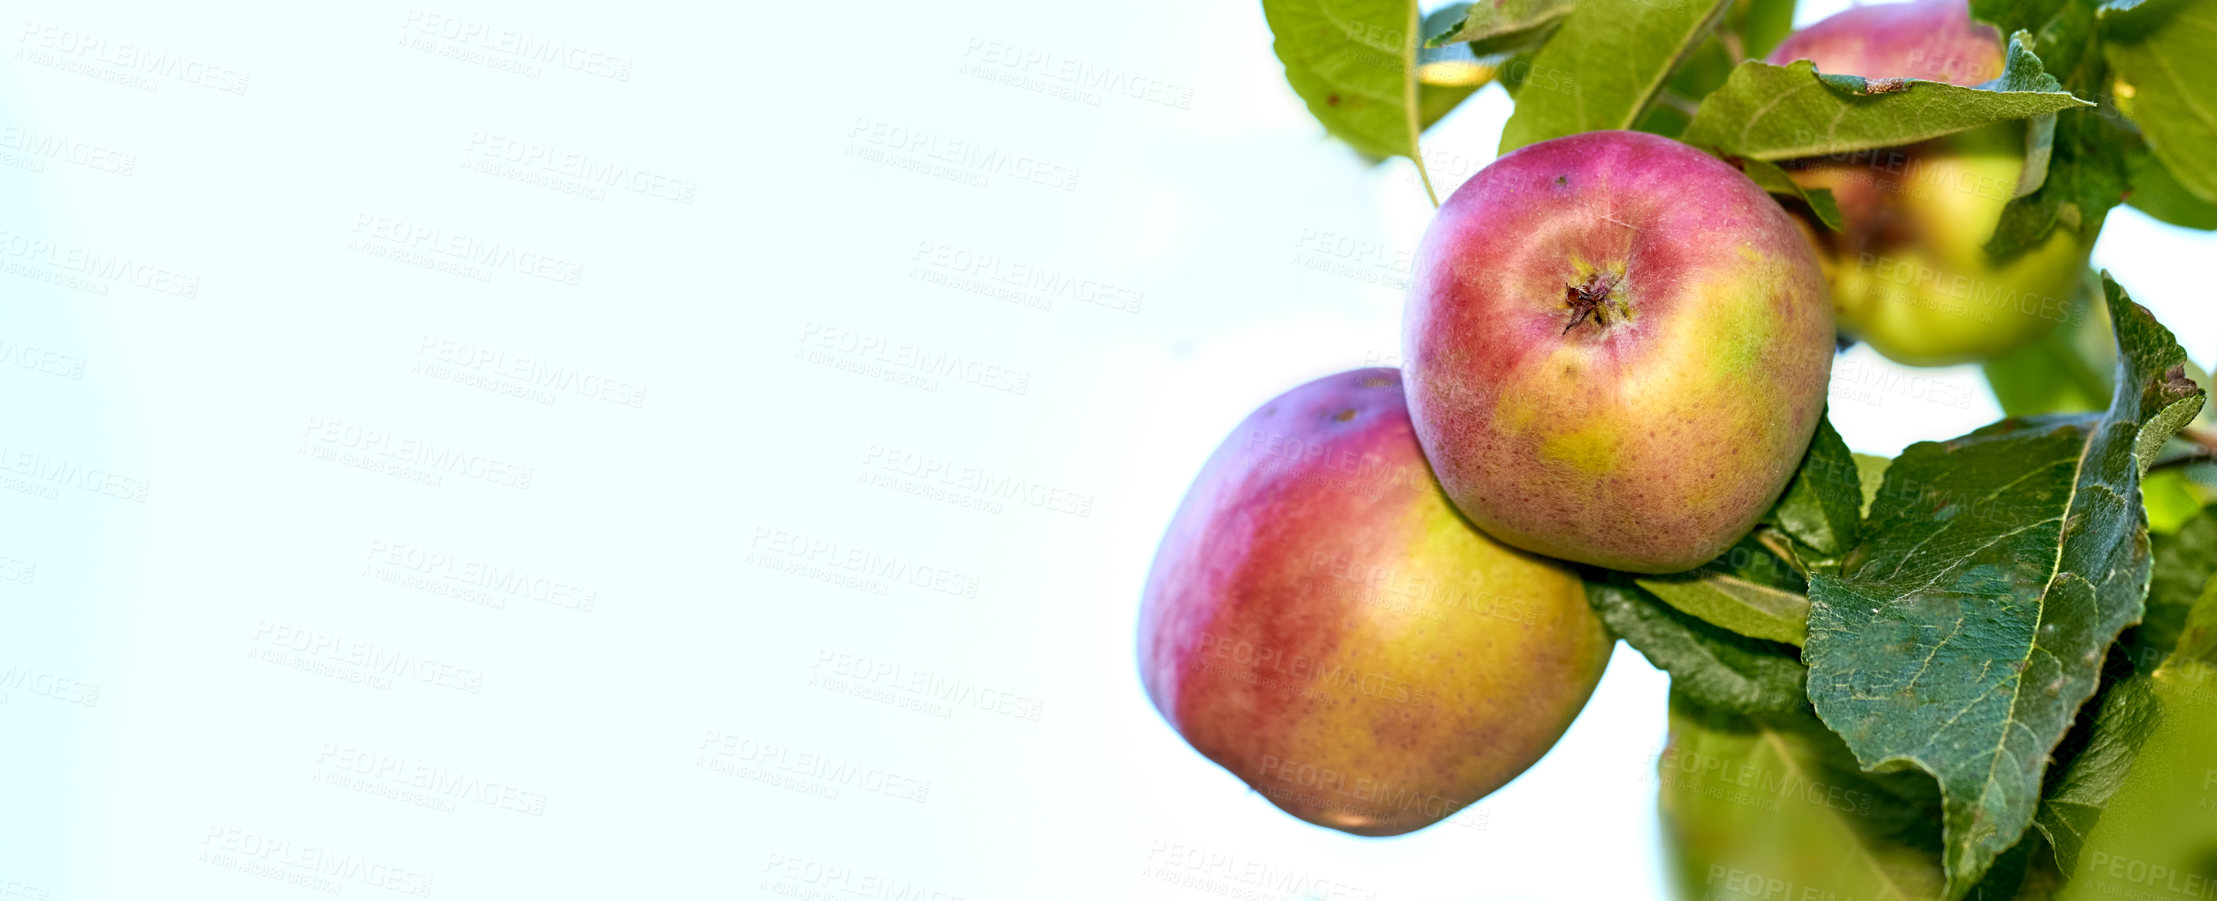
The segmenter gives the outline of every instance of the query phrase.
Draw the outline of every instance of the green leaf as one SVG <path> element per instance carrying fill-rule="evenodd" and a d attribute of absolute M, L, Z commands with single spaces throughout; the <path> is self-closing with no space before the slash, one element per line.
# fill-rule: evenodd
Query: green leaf
<path fill-rule="evenodd" d="M 2073 228 L 2090 245 L 2110 210 L 2124 199 L 2126 188 L 2126 148 L 2139 141 L 2106 105 L 2100 109 L 2067 110 L 2057 115 L 2050 143 L 2050 156 L 2044 179 L 2038 189 L 2009 203 L 1984 248 L 1989 255 L 2003 257 L 2041 241 L 2055 227 Z"/>
<path fill-rule="evenodd" d="M 2100 294 L 2099 279 L 2089 271 L 2073 301 L 2070 318 L 2023 347 L 1982 365 L 1985 377 L 2005 415 L 2014 417 L 2090 412 L 2106 408 L 2113 393 L 2117 349 L 2105 304 L 2096 300 Z"/>
<path fill-rule="evenodd" d="M 2137 146 L 2127 152 L 2125 159 L 2126 180 L 2129 186 L 2127 202 L 2156 219 L 2173 225 L 2204 230 L 2217 230 L 2217 204 L 2206 202 L 2192 195 L 2145 146 Z"/>
<path fill-rule="evenodd" d="M 2019 41 L 2013 41 L 2003 77 L 1979 89 L 1912 79 L 1865 79 L 1850 75 L 1821 75 L 1807 59 L 1781 67 L 1751 60 L 1740 64 L 1724 86 L 1704 99 L 1683 139 L 1689 143 L 1717 148 L 1724 153 L 1773 161 L 1899 146 L 2003 121 L 2030 118 L 2090 105 L 2067 92 L 2040 68 L 2039 61 Z"/>
<path fill-rule="evenodd" d="M 1503 134 L 1499 151 L 1504 154 L 1527 145 L 1580 132 L 1632 128 L 1661 91 L 1677 65 L 1701 43 L 1730 0 L 1582 0 L 1532 60 L 1535 73 L 1564 73 L 1565 90 L 1521 93 Z"/>
<path fill-rule="evenodd" d="M 1836 571 L 1836 560 L 1857 542 L 1861 525 L 1861 497 L 1859 471 L 1853 455 L 1827 418 L 1820 418 L 1819 426 L 1799 469 L 1768 517 L 1780 529 L 1818 556 L 1802 559 L 1814 571 Z"/>
<path fill-rule="evenodd" d="M 1800 646 L 1805 636 L 1809 602 L 1804 595 L 1704 569 L 1670 576 L 1641 577 L 1635 580 L 1639 586 L 1679 610 L 1737 634 Z"/>
<path fill-rule="evenodd" d="M 2071 762 L 2044 792 L 2034 824 L 2048 840 L 2059 866 L 2066 872 L 2074 870 L 2087 833 L 2096 826 L 2111 797 L 2126 779 L 2136 752 L 2155 727 L 2161 711 L 2144 679 L 2129 679 L 2108 687 L 2091 707 L 2095 711 L 2083 746 L 2067 759 Z"/>
<path fill-rule="evenodd" d="M 1496 66 L 1474 54 L 1468 45 L 1457 44 L 1438 48 L 1419 48 L 1417 68 L 1420 130 L 1428 129 L 1480 88 L 1492 81 L 1496 73 Z M 1461 17 L 1460 4 L 1427 14 L 1421 27 L 1427 33 L 1450 26 Z"/>
<path fill-rule="evenodd" d="M 1661 782 L 1658 807 L 1680 898 L 1834 899 L 1860 901 L 1921 901 L 1938 895 L 1945 879 L 1937 856 L 1939 796 L 1933 781 L 1922 773 L 1865 774 L 1846 747 L 1805 709 L 1745 717 L 1705 707 L 1674 688 L 1670 708 L 1670 744 L 1656 764 Z"/>
<path fill-rule="evenodd" d="M 2183 374 L 2184 356 L 2171 334 L 2111 282 L 2104 283 L 2120 347 L 2119 386 L 2108 412 L 2084 417 L 2004 421 L 1948 442 L 1914 444 L 1891 464 L 1858 546 L 1848 554 L 1839 575 L 1812 574 L 1810 631 L 1804 651 L 1814 709 L 1845 741 L 1866 769 L 1918 768 L 1934 775 L 1942 789 L 1948 898 L 1962 898 L 2032 824 L 2049 752 L 2065 736 L 2080 705 L 2095 692 L 2105 651 L 2124 627 L 2140 619 L 2151 563 L 2138 477 L 2163 443 L 2198 411 L 2203 395 Z"/>
<path fill-rule="evenodd" d="M 1627 574 L 1602 572 L 1587 574 L 1588 601 L 1611 631 L 1645 656 L 1653 665 L 1671 674 L 1674 688 L 1710 706 L 1741 713 L 1793 710 L 1803 707 L 1805 671 L 1791 646 L 1741 636 L 1677 610 L 1636 586 Z"/>
<path fill-rule="evenodd" d="M 2206 508 L 2172 534 L 2155 536 L 2152 543 L 2156 559 L 2147 602 L 2148 614 L 2134 636 L 2156 659 L 2141 661 L 2151 666 L 2173 652 L 2187 633 L 2191 612 L 2207 599 L 2217 596 L 2217 512 Z M 2189 643 L 2188 656 L 2207 656 L 2203 649 Z M 2217 612 L 2217 605 L 2210 605 L 2213 612 Z"/>
<path fill-rule="evenodd" d="M 2130 118 L 2140 127 L 2150 149 L 2188 193 L 2204 202 L 2217 203 L 2217 157 L 2210 152 L 2217 144 L 2217 0 L 2180 0 L 2168 3 L 2142 5 L 2130 15 L 2110 16 L 2102 50 L 2117 80 L 2115 92 Z"/>
<path fill-rule="evenodd" d="M 1862 496 L 1861 511 L 1866 518 L 1882 484 L 1885 474 L 1893 462 L 1892 458 L 1875 455 L 1856 453 L 1854 457 L 1857 467 Z"/>
<path fill-rule="evenodd" d="M 2217 567 L 2217 521 L 2206 511 L 2172 540 L 2157 541 L 2157 577 L 2151 590 L 2149 622 L 2132 633 L 2133 652 L 2121 678 L 2107 690 L 2091 733 L 2108 741 L 2080 752 L 2042 806 L 2040 827 L 2066 836 L 2055 843 L 2058 862 L 2075 877 L 2069 897 L 2197 896 L 2207 897 L 2217 886 L 2217 757 L 2210 752 L 2217 744 L 2217 591 L 2209 590 Z"/>
<path fill-rule="evenodd" d="M 2059 11 L 2067 0 L 1970 0 L 1970 13 L 1975 20 L 1994 25 L 2002 34 L 2011 34 L 2020 30 L 2035 30 Z"/>
<path fill-rule="evenodd" d="M 1284 66 L 1288 83 L 1326 130 L 1370 157 L 1405 156 L 1415 162 L 1429 192 L 1430 185 L 1417 147 L 1422 126 L 1417 73 L 1419 25 L 1415 0 L 1264 0 L 1264 12 L 1274 36 L 1273 49 Z"/>
<path fill-rule="evenodd" d="M 1460 20 L 1442 17 L 1450 26 L 1442 30 L 1432 30 L 1425 46 L 1440 47 L 1457 43 L 1467 44 L 1471 53 L 1483 55 L 1512 50 L 1544 41 L 1573 9 L 1572 0 L 1483 0 L 1477 3 L 1455 4 L 1441 11 L 1458 10 L 1463 14 Z"/>
<path fill-rule="evenodd" d="M 2030 154 L 2018 195 L 2007 207 L 1984 248 L 1990 256 L 2002 257 L 2042 241 L 2058 225 L 2074 230 L 2085 245 L 2092 245 L 2109 210 L 2122 200 L 2126 188 L 2125 163 L 2126 148 L 2140 144 L 2139 136 L 2117 111 L 2108 93 L 2108 74 L 2097 41 L 2097 9 L 2095 0 L 2049 0 L 2019 5 L 2000 3 L 1974 5 L 1974 13 L 1989 17 L 2005 29 L 2037 29 L 2033 50 L 2068 91 L 2096 102 L 2098 107 L 2062 111 L 2051 120 L 2046 137 L 2044 161 Z"/>
<path fill-rule="evenodd" d="M 1806 189 L 1791 179 L 1781 167 L 1766 161 L 1744 157 L 1727 157 L 1728 161 L 1736 162 L 1747 176 L 1768 193 L 1798 200 L 1828 229 L 1836 232 L 1844 229 L 1844 221 L 1831 191 L 1824 188 Z"/>
<path fill-rule="evenodd" d="M 1675 609 L 1738 635 L 1799 646 L 1805 636 L 1808 609 L 1806 577 L 1796 562 L 1789 538 L 1782 538 L 1766 527 L 1740 539 L 1732 548 L 1696 570 L 1670 575 L 1633 577 L 1634 584 Z"/>
<path fill-rule="evenodd" d="M 1741 37 L 1740 57 L 1744 59 L 1760 59 L 1765 57 L 1791 33 L 1796 0 L 1735 0 L 1728 15 L 1727 26 Z"/>

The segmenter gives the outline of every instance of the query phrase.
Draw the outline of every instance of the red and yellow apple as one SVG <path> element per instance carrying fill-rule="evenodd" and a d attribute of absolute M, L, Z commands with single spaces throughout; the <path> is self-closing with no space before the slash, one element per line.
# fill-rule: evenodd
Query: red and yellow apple
<path fill-rule="evenodd" d="M 2024 124 L 2007 121 L 1906 146 L 1795 161 L 1785 164 L 1791 178 L 1805 189 L 1828 188 L 1838 204 L 1845 228 L 1838 232 L 1804 224 L 1825 269 L 1841 328 L 1893 360 L 1913 365 L 1941 365 L 1992 359 L 2028 342 L 2069 315 L 2073 292 L 2091 245 L 2071 223 L 2060 224 L 2036 244 L 1998 259 L 1983 250 L 2015 192 L 2026 160 Z M 1997 29 L 1971 20 L 1965 0 L 1918 0 L 1851 8 L 1797 32 L 1775 49 L 1767 61 L 1780 65 L 1808 58 L 1822 73 L 1923 79 L 1974 87 L 2002 74 L 2006 50 Z"/>
<path fill-rule="evenodd" d="M 1443 204 L 1420 243 L 1403 322 L 1408 398 L 1418 438 L 1447 493 L 1477 527 L 1501 542 L 1539 554 L 1626 571 L 1671 572 L 1699 567 L 1745 535 L 1779 496 L 1809 444 L 1824 403 L 1836 336 L 1818 262 L 1787 212 L 1738 170 L 1688 145 L 1650 134 L 1604 131 L 1567 136 L 1514 150 L 1470 178 Z"/>
<path fill-rule="evenodd" d="M 1515 778 L 1553 746 L 1586 702 L 1604 668 L 1613 642 L 1588 606 L 1580 578 L 1564 565 L 1503 546 L 1474 529 L 1441 494 L 1417 446 L 1396 369 L 1365 369 L 1331 376 L 1295 388 L 1250 414 L 1213 454 L 1184 499 L 1156 555 L 1142 603 L 1138 644 L 1141 676 L 1154 705 L 1191 745 L 1281 808 L 1309 822 L 1361 835 L 1393 835 L 1435 823 Z"/>

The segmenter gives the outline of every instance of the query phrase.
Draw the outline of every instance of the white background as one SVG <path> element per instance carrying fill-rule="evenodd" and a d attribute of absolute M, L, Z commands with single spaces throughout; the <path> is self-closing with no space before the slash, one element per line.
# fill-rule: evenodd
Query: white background
<path fill-rule="evenodd" d="M 1317 128 L 1284 84 L 1256 4 L 374 4 L 233 6 L 49 1 L 11 5 L 0 82 L 0 606 L 0 898 L 287 898 L 422 891 L 435 898 L 1627 898 L 1662 893 L 1652 796 L 1667 680 L 1622 646 L 1585 715 L 1541 765 L 1450 823 L 1396 840 L 1356 839 L 1293 821 L 1186 747 L 1147 704 L 1131 661 L 1136 601 L 1155 543 L 1194 470 L 1240 416 L 1313 376 L 1396 358 L 1399 273 L 1431 213 L 1406 161 L 1367 169 Z M 1832 417 L 1858 451 L 1965 432 L 1999 415 L 1973 369 L 1904 373 L 1857 349 L 1853 394 L 1836 385 Z M 2216 315 L 2196 288 L 2212 242 L 2120 209 L 2096 254 L 2208 364 Z M 1442 194 L 1491 158 L 1508 102 L 1489 88 L 1427 137 Z M 1023 480 L 1056 500 L 1037 506 L 898 473 L 920 466 Z M 790 572 L 793 548 L 891 562 L 953 591 L 833 568 Z M 1010 301 L 946 284 L 991 273 L 1053 280 Z M 621 184 L 595 186 L 548 169 L 572 158 L 623 168 Z M 1144 89 L 1139 97 L 1054 80 L 1064 62 Z M 509 31 L 567 48 L 560 61 L 527 61 L 498 43 Z M 958 357 L 977 378 L 918 375 L 916 355 Z"/>

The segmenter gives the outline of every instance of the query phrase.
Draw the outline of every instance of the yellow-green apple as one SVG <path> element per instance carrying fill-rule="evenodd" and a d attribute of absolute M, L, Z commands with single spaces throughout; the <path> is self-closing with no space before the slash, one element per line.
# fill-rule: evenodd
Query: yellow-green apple
<path fill-rule="evenodd" d="M 1604 130 L 1555 139 L 1513 150 L 1470 178 L 1442 206 L 1420 242 L 1405 312 L 1403 342 L 1411 414 L 1427 456 L 1449 496 L 1478 527 L 1500 541 L 1535 553 L 1626 571 L 1654 573 L 1687 570 L 1710 560 L 1746 534 L 1779 496 L 1809 444 L 1824 403 L 1836 336 L 1818 264 L 1787 212 L 1737 169 L 1668 137 Z"/>
<path fill-rule="evenodd" d="M 1362 835 L 1393 835 L 1427 826 L 1476 801 L 1524 771 L 1552 747 L 1587 701 L 1614 643 L 1588 606 L 1580 578 L 1563 564 L 1507 548 L 1474 529 L 1441 494 L 1414 438 L 1396 369 L 1345 372 L 1296 387 L 1247 417 L 1210 458 L 1183 501 L 1155 557 L 1141 606 L 1138 652 L 1142 681 L 1155 706 L 1192 746 L 1281 808 L 1309 822 Z"/>
<path fill-rule="evenodd" d="M 2069 315 L 2071 294 L 2091 248 L 2072 223 L 2061 224 L 2035 244 L 1997 259 L 1983 249 L 2015 192 L 2025 163 L 2024 124 L 2007 121 L 1903 147 L 1840 154 L 1787 163 L 1790 178 L 1805 188 L 1828 188 L 1838 204 L 1845 228 L 1837 232 L 1803 223 L 1823 262 L 1842 330 L 1863 339 L 1889 358 L 1912 365 L 1939 365 L 1991 359 L 2026 343 Z M 1997 29 L 1971 20 L 1965 0 L 1920 0 L 1851 8 L 1789 36 L 1768 58 L 1775 65 L 1808 58 L 1823 73 L 1880 78 L 1914 78 L 1973 87 L 1998 77 L 2004 69 L 2005 48 Z"/>

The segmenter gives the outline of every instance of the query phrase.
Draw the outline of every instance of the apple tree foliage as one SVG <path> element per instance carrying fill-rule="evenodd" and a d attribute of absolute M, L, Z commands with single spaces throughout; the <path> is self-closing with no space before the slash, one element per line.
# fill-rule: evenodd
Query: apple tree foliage
<path fill-rule="evenodd" d="M 1587 569 L 1589 600 L 1611 630 L 1671 676 L 1670 743 L 1655 765 L 1675 884 L 1688 897 L 1879 899 L 2217 897 L 2217 425 L 2178 340 L 2106 273 L 2088 276 L 2071 321 L 1983 368 L 2007 419 L 1948 441 L 1916 443 L 1892 461 L 1855 455 L 1829 423 L 1822 424 L 1793 482 L 1755 532 L 1700 570 L 1660 577 Z M 2008 120 L 2027 120 L 2026 173 L 1986 248 L 2005 255 L 2064 225 L 2091 236 L 2120 203 L 2186 228 L 2217 229 L 2217 0 L 1972 0 L 1972 14 L 2009 37 L 2005 72 L 1980 87 L 1819 72 L 1805 60 L 1780 67 L 1757 61 L 1790 31 L 1794 0 L 1482 0 L 1423 11 L 1411 0 L 1263 0 L 1287 81 L 1327 131 L 1369 157 L 1407 156 L 1423 173 L 1422 133 L 1484 84 L 1499 82 L 1515 101 L 1499 151 L 1583 131 L 1629 128 L 1673 136 L 1731 161 L 1772 194 L 1837 228 L 1837 210 L 1826 192 L 1797 189 L 1777 161 L 1893 147 Z"/>

